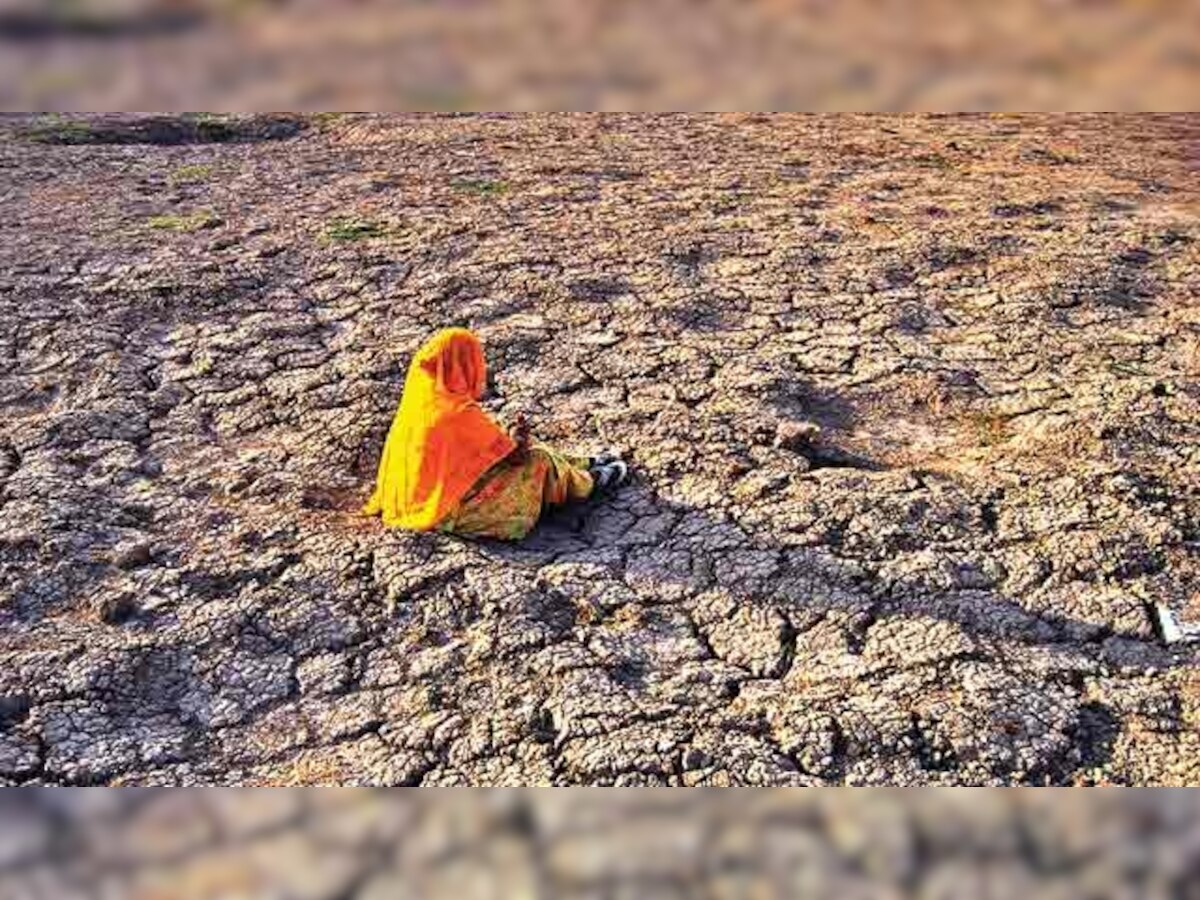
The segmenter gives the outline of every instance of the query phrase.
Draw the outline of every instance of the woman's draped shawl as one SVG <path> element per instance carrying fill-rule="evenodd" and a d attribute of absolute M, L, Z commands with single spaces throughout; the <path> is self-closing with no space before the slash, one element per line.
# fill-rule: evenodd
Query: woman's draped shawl
<path fill-rule="evenodd" d="M 381 514 L 385 525 L 422 531 L 434 529 L 458 503 L 483 473 L 515 448 L 514 440 L 477 404 L 486 386 L 486 364 L 480 340 L 467 329 L 455 328 L 439 331 L 418 350 L 408 370 L 401 401 L 386 440 L 373 495 L 363 511 L 369 515 Z"/>

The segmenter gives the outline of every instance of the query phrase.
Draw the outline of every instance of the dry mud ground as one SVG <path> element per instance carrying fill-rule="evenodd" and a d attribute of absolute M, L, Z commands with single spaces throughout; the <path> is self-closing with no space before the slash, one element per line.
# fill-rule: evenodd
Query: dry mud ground
<path fill-rule="evenodd" d="M 0 782 L 87 784 L 825 784 L 1200 783 L 1200 689 L 1193 651 L 1163 647 L 1146 612 L 1154 601 L 1200 617 L 1200 327 L 1196 160 L 1200 123 L 1195 117 L 323 117 L 314 119 L 2 120 L 0 189 Z M 516 547 L 393 532 L 358 516 L 413 348 L 434 329 L 459 322 L 479 329 L 493 365 L 500 414 L 528 411 L 540 436 L 578 450 L 615 444 L 634 454 L 638 480 L 616 498 L 558 515 Z"/>

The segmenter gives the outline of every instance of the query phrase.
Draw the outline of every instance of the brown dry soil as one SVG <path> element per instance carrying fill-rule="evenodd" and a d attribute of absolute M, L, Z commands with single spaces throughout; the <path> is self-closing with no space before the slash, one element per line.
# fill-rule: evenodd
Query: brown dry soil
<path fill-rule="evenodd" d="M 1200 614 L 1200 326 L 1195 117 L 377 117 L 136 119 L 2 119 L 0 124 L 0 783 L 161 784 L 1200 784 L 1200 691 L 1194 651 L 1162 646 L 1146 611 L 1153 601 Z M 616 497 L 555 515 L 520 546 L 393 532 L 359 515 L 412 349 L 436 327 L 474 326 L 486 340 L 501 417 L 528 412 L 540 437 L 580 451 L 614 444 L 633 455 L 637 479 Z"/>

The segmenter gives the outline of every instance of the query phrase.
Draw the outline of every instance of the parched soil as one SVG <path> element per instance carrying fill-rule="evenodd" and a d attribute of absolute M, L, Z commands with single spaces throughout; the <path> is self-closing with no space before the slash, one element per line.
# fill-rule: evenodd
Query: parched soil
<path fill-rule="evenodd" d="M 1200 620 L 1200 261 L 1196 117 L 777 117 L 741 116 L 116 117 L 0 121 L 0 784 L 1200 784 L 1200 690 L 1194 650 L 1163 645 L 1148 612 L 1156 602 Z M 577 451 L 615 445 L 633 457 L 636 481 L 614 498 L 556 514 L 518 546 L 395 532 L 359 515 L 412 351 L 436 327 L 473 326 L 486 341 L 500 417 L 526 411 L 539 437 Z"/>

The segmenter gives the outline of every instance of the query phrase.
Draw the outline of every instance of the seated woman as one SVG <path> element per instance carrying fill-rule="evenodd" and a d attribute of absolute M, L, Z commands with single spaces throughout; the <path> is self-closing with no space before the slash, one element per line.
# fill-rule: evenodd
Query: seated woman
<path fill-rule="evenodd" d="M 584 500 L 597 491 L 614 488 L 627 479 L 627 465 L 612 453 L 593 458 L 572 457 L 530 440 L 528 429 L 521 420 L 510 435 L 477 404 L 486 387 L 486 364 L 480 340 L 470 331 L 459 327 L 439 331 L 418 350 L 409 367 L 400 404 L 386 440 L 373 494 L 363 513 L 382 516 L 385 525 L 420 531 L 439 530 L 458 534 L 516 540 L 527 536 L 546 506 Z"/>

